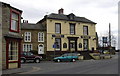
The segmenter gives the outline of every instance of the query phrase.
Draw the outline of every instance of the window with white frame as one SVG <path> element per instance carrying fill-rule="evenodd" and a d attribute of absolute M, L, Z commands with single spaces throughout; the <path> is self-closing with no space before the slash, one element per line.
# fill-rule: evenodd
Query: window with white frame
<path fill-rule="evenodd" d="M 24 35 L 24 41 L 27 42 L 31 42 L 31 32 L 25 32 Z"/>
<path fill-rule="evenodd" d="M 23 44 L 23 51 L 27 51 L 25 52 L 30 51 L 32 50 L 32 44 Z"/>
<path fill-rule="evenodd" d="M 44 33 L 43 32 L 39 32 L 38 35 L 38 42 L 44 42 Z"/>

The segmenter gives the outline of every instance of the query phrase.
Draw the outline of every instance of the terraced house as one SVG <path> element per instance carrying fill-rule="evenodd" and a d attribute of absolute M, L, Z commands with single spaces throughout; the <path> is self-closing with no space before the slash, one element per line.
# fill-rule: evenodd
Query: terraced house
<path fill-rule="evenodd" d="M 97 41 L 96 36 L 97 38 L 96 34 L 96 30 L 95 27 L 96 23 L 84 17 L 80 17 L 75 15 L 76 14 L 71 13 L 67 15 L 64 14 L 64 9 L 62 9 L 62 8 L 58 10 L 58 14 L 52 13 L 48 15 L 44 16 L 44 18 L 35 24 L 41 24 L 45 26 L 46 32 L 46 38 L 43 39 L 47 42 L 43 43 L 46 45 L 46 50 L 43 51 L 46 51 L 45 54 L 48 58 L 49 57 L 53 55 L 56 56 L 54 55 L 58 55 L 68 52 L 83 52 L 96 50 L 97 45 L 96 44 Z"/>
<path fill-rule="evenodd" d="M 11 6 L 10 4 L 5 4 L 7 3 L 0 2 L 0 37 L 2 38 L 1 42 L 3 43 L 0 43 L 1 48 L 0 53 L 2 53 L 2 61 L 1 60 L 0 63 L 2 62 L 2 70 L 3 69 L 18 68 L 20 67 L 20 56 L 21 46 L 21 42 L 22 38 L 20 34 L 21 32 L 21 25 L 20 27 L 21 21 L 21 17 L 22 11 L 16 8 Z"/>
<path fill-rule="evenodd" d="M 46 48 L 46 43 L 45 45 L 46 41 L 45 38 L 46 40 L 46 30 L 45 26 L 41 24 L 36 24 L 30 23 L 29 24 L 27 20 L 23 20 L 23 23 L 20 25 L 22 26 L 21 31 L 22 29 L 21 35 L 23 39 L 22 41 L 22 45 L 21 48 L 22 46 L 22 51 L 26 51 L 26 52 L 30 51 L 36 54 L 38 54 L 42 56 L 44 56 L 46 51 L 45 52 Z"/>

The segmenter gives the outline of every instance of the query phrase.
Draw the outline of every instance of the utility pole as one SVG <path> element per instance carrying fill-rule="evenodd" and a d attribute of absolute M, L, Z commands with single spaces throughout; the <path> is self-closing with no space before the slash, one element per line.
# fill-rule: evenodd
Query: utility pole
<path fill-rule="evenodd" d="M 111 47 L 111 26 L 109 22 L 109 47 Z"/>
<path fill-rule="evenodd" d="M 108 46 L 110 54 L 111 56 L 111 26 L 109 22 L 109 45 Z"/>

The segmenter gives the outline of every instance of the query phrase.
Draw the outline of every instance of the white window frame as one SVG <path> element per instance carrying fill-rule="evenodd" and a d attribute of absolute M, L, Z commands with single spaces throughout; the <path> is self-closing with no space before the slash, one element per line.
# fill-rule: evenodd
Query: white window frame
<path fill-rule="evenodd" d="M 23 51 L 27 52 L 27 51 L 33 50 L 33 48 L 32 44 L 24 44 L 23 43 Z M 31 45 L 31 49 L 27 50 L 29 49 L 26 47 L 24 47 L 24 45 L 26 46 L 30 46 Z"/>
<path fill-rule="evenodd" d="M 38 32 L 38 42 L 44 42 L 44 32 Z"/>
<path fill-rule="evenodd" d="M 24 41 L 27 42 L 31 42 L 31 32 L 25 32 L 24 35 Z M 28 39 L 29 35 L 30 37 L 30 39 Z M 26 37 L 27 37 L 28 38 L 26 38 Z"/>

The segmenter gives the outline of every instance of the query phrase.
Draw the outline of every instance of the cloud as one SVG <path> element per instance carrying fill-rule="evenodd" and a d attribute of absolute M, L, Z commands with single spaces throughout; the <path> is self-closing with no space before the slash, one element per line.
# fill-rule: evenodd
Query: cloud
<path fill-rule="evenodd" d="M 35 23 L 44 17 L 44 15 L 52 13 L 57 13 L 59 8 L 64 8 L 65 10 L 64 9 L 65 14 L 68 14 L 72 12 L 77 16 L 85 17 L 97 23 L 96 28 L 96 30 L 100 33 L 108 30 L 108 24 L 111 23 L 114 29 L 116 29 L 118 25 L 118 20 L 117 16 L 118 8 L 118 1 L 120 0 L 60 0 L 62 1 L 54 0 L 28 0 L 30 1 L 26 0 L 1 0 L 1 1 L 11 4 L 11 6 L 15 7 L 19 9 L 23 10 L 23 12 L 22 16 L 25 20 L 26 19 L 30 21 L 28 22 Z"/>

